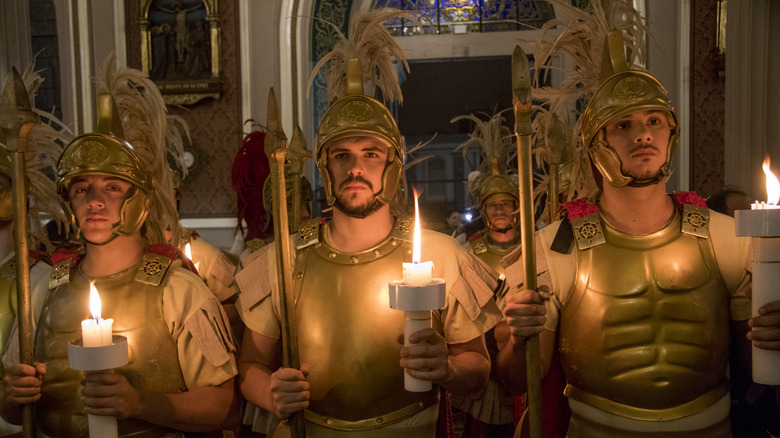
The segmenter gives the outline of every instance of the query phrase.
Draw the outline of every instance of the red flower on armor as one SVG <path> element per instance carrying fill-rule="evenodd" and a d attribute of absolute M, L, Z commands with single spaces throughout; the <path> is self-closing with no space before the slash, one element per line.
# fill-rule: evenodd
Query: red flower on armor
<path fill-rule="evenodd" d="M 704 208 L 708 208 L 705 199 L 700 196 L 693 191 L 689 191 L 687 192 L 679 192 L 674 194 L 675 198 L 680 205 L 688 204 Z"/>
<path fill-rule="evenodd" d="M 565 209 L 568 213 L 569 221 L 593 214 L 598 214 L 599 210 L 598 206 L 589 202 L 586 198 L 582 198 L 566 203 L 561 205 L 561 209 Z"/>

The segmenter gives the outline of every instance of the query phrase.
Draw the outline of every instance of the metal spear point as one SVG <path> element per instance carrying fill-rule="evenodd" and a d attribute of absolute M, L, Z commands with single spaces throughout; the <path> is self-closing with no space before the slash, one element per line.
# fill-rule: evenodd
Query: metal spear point
<path fill-rule="evenodd" d="M 27 236 L 27 190 L 24 154 L 27 150 L 27 143 L 30 130 L 40 121 L 40 117 L 32 110 L 28 94 L 21 76 L 15 66 L 7 77 L 0 104 L 0 142 L 11 158 L 12 165 L 14 228 L 18 313 L 18 326 L 20 349 L 20 363 L 33 366 L 33 352 L 32 317 Z M 23 437 L 35 437 L 33 404 L 25 404 L 23 408 Z"/>
<path fill-rule="evenodd" d="M 281 318 L 282 362 L 283 367 L 299 369 L 300 365 L 292 292 L 292 270 L 290 264 L 292 257 L 289 238 L 288 217 L 284 166 L 288 149 L 286 136 L 283 132 L 277 100 L 272 87 L 269 93 L 267 112 L 267 133 L 264 146 L 266 153 L 270 159 L 273 209 L 274 231 Z M 305 428 L 304 415 L 301 410 L 292 414 L 289 418 L 292 438 L 305 438 Z"/>
<path fill-rule="evenodd" d="M 534 231 L 533 188 L 531 162 L 531 145 L 530 138 L 532 133 L 531 118 L 532 101 L 531 96 L 530 71 L 526 55 L 519 45 L 513 50 L 512 63 L 513 105 L 515 116 L 515 132 L 517 136 L 517 146 L 521 231 L 522 258 L 524 266 L 526 289 L 533 290 L 537 289 L 534 243 Z M 539 336 L 535 335 L 526 339 L 526 360 L 529 428 L 531 438 L 540 438 L 542 434 L 541 393 L 541 370 Z"/>
<path fill-rule="evenodd" d="M 290 172 L 293 179 L 292 184 L 291 203 L 293 211 L 289 218 L 290 222 L 290 229 L 294 231 L 300 221 L 301 213 L 301 181 L 303 170 L 303 165 L 306 159 L 312 157 L 311 151 L 307 147 L 305 138 L 300 127 L 296 125 L 295 129 L 289 144 L 287 155 L 287 159 L 290 164 Z"/>

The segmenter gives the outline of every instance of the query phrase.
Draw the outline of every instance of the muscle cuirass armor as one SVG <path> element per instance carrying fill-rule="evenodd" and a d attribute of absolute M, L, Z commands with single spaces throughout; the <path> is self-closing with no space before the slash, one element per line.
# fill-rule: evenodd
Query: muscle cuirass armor
<path fill-rule="evenodd" d="M 178 360 L 177 346 L 164 321 L 162 300 L 164 280 L 157 286 L 134 281 L 138 266 L 111 276 L 95 278 L 95 285 L 101 297 L 103 318 L 114 318 L 113 334 L 127 337 L 129 364 L 114 371 L 125 376 L 132 387 L 166 393 L 180 393 L 186 389 Z M 36 405 L 39 430 L 48 436 L 68 438 L 88 437 L 87 419 L 80 398 L 80 384 L 82 372 L 68 368 L 67 345 L 81 338 L 81 320 L 89 318 L 89 280 L 76 267 L 71 270 L 69 282 L 51 291 L 44 305 L 37 329 L 35 351 L 36 361 L 47 363 L 47 373 L 43 380 L 42 397 Z M 163 437 L 173 431 L 135 419 L 118 420 L 119 437 Z"/>
<path fill-rule="evenodd" d="M 492 244 L 486 236 L 484 236 L 470 242 L 470 245 L 473 253 L 492 268 L 499 274 L 505 274 L 505 270 L 501 263 L 502 258 L 514 250 L 518 246 L 519 242 L 506 248 L 502 248 L 496 245 Z M 485 230 L 485 234 L 489 233 Z"/>
<path fill-rule="evenodd" d="M 311 397 L 306 419 L 326 427 L 344 430 L 359 430 L 375 428 L 408 418 L 437 402 L 436 389 L 422 394 L 404 391 L 404 370 L 399 364 L 401 346 L 397 341 L 397 336 L 403 332 L 404 312 L 389 308 L 388 282 L 403 278 L 402 263 L 411 260 L 411 243 L 391 235 L 376 247 L 356 253 L 346 253 L 335 250 L 320 237 L 315 244 L 299 250 L 294 271 L 296 298 L 295 312 L 301 363 L 309 363 L 312 371 L 309 377 Z"/>
<path fill-rule="evenodd" d="M 577 274 L 571 295 L 560 311 L 560 352 L 567 380 L 566 395 L 575 400 L 611 413 L 636 420 L 655 421 L 673 420 L 697 413 L 711 406 L 727 393 L 726 369 L 729 340 L 729 296 L 716 262 L 711 240 L 682 233 L 679 211 L 665 227 L 649 235 L 635 236 L 621 233 L 602 221 L 606 243 L 577 251 Z"/>

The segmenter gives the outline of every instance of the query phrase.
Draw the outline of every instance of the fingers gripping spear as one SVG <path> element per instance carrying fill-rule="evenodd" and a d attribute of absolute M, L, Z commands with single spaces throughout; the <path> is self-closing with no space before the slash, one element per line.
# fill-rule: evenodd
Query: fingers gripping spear
<path fill-rule="evenodd" d="M 513 106 L 516 120 L 515 131 L 517 138 L 517 147 L 521 228 L 522 255 L 527 289 L 532 290 L 537 289 L 534 243 L 534 222 L 532 172 L 531 167 L 531 145 L 530 138 L 532 133 L 531 118 L 532 103 L 531 98 L 530 73 L 527 56 L 520 46 L 516 46 L 512 56 Z M 539 335 L 526 338 L 526 357 L 529 428 L 531 438 L 540 438 L 542 430 L 541 413 L 541 371 Z"/>
<path fill-rule="evenodd" d="M 295 319 L 292 295 L 292 273 L 290 263 L 292 259 L 290 247 L 284 166 L 288 150 L 287 139 L 283 131 L 277 100 L 273 88 L 269 92 L 267 111 L 267 133 L 264 146 L 265 154 L 270 157 L 274 229 L 274 233 L 280 302 L 282 345 L 282 366 L 290 368 L 300 368 L 300 361 L 295 324 Z M 305 429 L 303 411 L 298 411 L 289 417 L 292 438 L 305 438 Z"/>
<path fill-rule="evenodd" d="M 28 248 L 27 199 L 28 192 L 25 176 L 25 164 L 24 155 L 28 148 L 28 137 L 32 128 L 40 122 L 40 118 L 31 108 L 29 97 L 22 79 L 16 68 L 13 68 L 7 78 L 0 103 L 0 142 L 11 157 L 13 189 L 14 236 L 15 244 L 18 314 L 18 324 L 20 355 L 20 363 L 33 365 L 32 311 L 31 306 Z M 33 404 L 23 405 L 23 429 L 25 437 L 34 437 Z"/>

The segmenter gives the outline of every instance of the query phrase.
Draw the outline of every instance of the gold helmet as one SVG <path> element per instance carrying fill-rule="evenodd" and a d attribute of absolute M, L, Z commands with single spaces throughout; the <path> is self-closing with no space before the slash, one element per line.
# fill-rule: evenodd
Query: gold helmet
<path fill-rule="evenodd" d="M 615 118 L 640 109 L 659 109 L 669 114 L 669 122 L 673 129 L 667 153 L 670 158 L 677 140 L 677 118 L 666 91 L 650 74 L 630 68 L 646 63 L 646 35 L 648 31 L 646 21 L 629 0 L 591 1 L 584 10 L 562 1 L 559 5 L 570 19 L 561 32 L 552 30 L 561 28 L 545 25 L 536 44 L 535 60 L 536 70 L 532 95 L 550 113 L 565 121 L 580 102 L 587 100 L 589 104 L 577 123 L 570 122 L 572 153 L 566 171 L 569 178 L 568 199 L 584 197 L 593 200 L 601 191 L 602 174 L 611 184 L 634 185 L 652 183 L 648 181 L 632 181 L 620 171 L 621 164 L 615 152 L 604 140 L 603 127 Z M 550 61 L 557 54 L 563 54 L 574 66 L 555 89 L 544 82 L 556 68 Z M 549 129 L 539 134 L 544 143 L 549 140 Z M 668 172 L 669 159 L 661 172 Z"/>
<path fill-rule="evenodd" d="M 519 206 L 519 188 L 517 183 L 508 175 L 494 174 L 484 178 L 480 187 L 480 214 L 487 228 L 497 230 L 494 226 L 487 214 L 487 206 L 488 202 L 497 202 L 507 200 L 514 202 L 515 209 L 512 213 L 510 224 L 507 228 L 512 228 L 517 225 L 519 218 L 517 209 Z"/>
<path fill-rule="evenodd" d="M 64 207 L 70 214 L 72 223 L 77 226 L 67 198 L 68 186 L 74 177 L 89 174 L 103 174 L 118 177 L 129 182 L 133 185 L 120 208 L 119 221 L 113 225 L 113 234 L 107 241 L 93 244 L 106 244 L 120 235 L 129 235 L 140 232 L 146 244 L 156 244 L 169 243 L 176 246 L 180 236 L 171 170 L 166 155 L 172 129 L 164 102 L 158 88 L 139 70 L 125 67 L 117 68 L 113 53 L 105 61 L 96 82 L 99 93 L 98 106 L 98 128 L 96 132 L 81 135 L 72 141 L 65 150 L 58 164 L 58 192 Z"/>
<path fill-rule="evenodd" d="M 473 205 L 479 206 L 481 216 L 487 228 L 496 230 L 486 214 L 486 201 L 512 200 L 516 209 L 519 205 L 519 188 L 516 179 L 516 173 L 512 173 L 512 168 L 510 164 L 514 152 L 512 132 L 504 124 L 505 119 L 503 113 L 510 110 L 506 109 L 490 116 L 485 120 L 483 116 L 471 114 L 458 116 L 452 119 L 451 124 L 465 119 L 474 123 L 474 128 L 468 140 L 458 146 L 455 150 L 461 150 L 466 159 L 470 146 L 475 145 L 479 147 L 481 155 L 481 163 L 479 172 L 473 172 L 475 176 L 469 178 L 468 191 Z M 516 210 L 512 215 L 512 219 L 509 228 L 514 227 L 518 222 L 519 218 Z"/>
<path fill-rule="evenodd" d="M 316 152 L 317 164 L 326 194 L 328 204 L 333 205 L 335 201 L 332 184 L 327 168 L 327 150 L 330 145 L 344 138 L 366 136 L 378 139 L 388 146 L 387 164 L 382 177 L 382 188 L 376 195 L 376 204 L 372 212 L 395 199 L 401 177 L 403 166 L 402 160 L 404 148 L 403 139 L 392 115 L 382 103 L 362 93 L 362 80 L 358 58 L 353 58 L 348 61 L 349 88 L 347 96 L 336 101 L 327 111 L 318 126 Z"/>
<path fill-rule="evenodd" d="M 582 115 L 581 142 L 588 152 L 594 165 L 601 175 L 614 187 L 634 186 L 639 187 L 657 183 L 669 175 L 672 157 L 679 138 L 679 128 L 677 115 L 667 92 L 657 79 L 647 72 L 630 70 L 616 73 L 607 79 L 599 88 L 590 101 Z M 631 113 L 644 110 L 658 110 L 665 113 L 672 131 L 668 143 L 666 159 L 658 175 L 649 180 L 637 181 L 621 172 L 622 163 L 617 153 L 606 141 L 603 127 L 612 121 Z"/>
<path fill-rule="evenodd" d="M 138 232 L 149 214 L 151 203 L 150 195 L 154 189 L 153 176 L 145 169 L 132 145 L 125 141 L 116 106 L 111 95 L 106 93 L 98 96 L 98 111 L 99 117 L 98 132 L 84 134 L 77 137 L 67 146 L 58 162 L 57 181 L 57 191 L 63 209 L 70 218 L 71 223 L 78 232 L 79 226 L 70 204 L 68 193 L 70 182 L 77 177 L 90 174 L 99 174 L 115 176 L 134 184 L 130 194 L 121 204 L 118 223 L 113 224 L 113 235 L 105 242 L 90 242 L 97 244 L 108 243 L 119 235 L 129 236 Z"/>
<path fill-rule="evenodd" d="M 327 150 L 333 143 L 346 138 L 366 136 L 378 139 L 388 146 L 388 156 L 382 179 L 382 187 L 376 195 L 376 202 L 364 215 L 368 215 L 396 199 L 402 184 L 405 146 L 401 133 L 391 113 L 383 103 L 365 94 L 363 84 L 368 84 L 372 91 L 379 89 L 385 100 L 403 102 L 394 60 L 408 68 L 403 52 L 383 25 L 385 21 L 398 17 L 411 18 L 409 12 L 385 8 L 358 13 L 351 21 L 348 38 L 343 37 L 337 42 L 332 51 L 320 60 L 312 72 L 312 82 L 320 67 L 329 65 L 326 79 L 329 99 L 334 102 L 328 109 L 318 125 L 315 156 L 328 204 L 338 207 L 327 167 Z"/>

